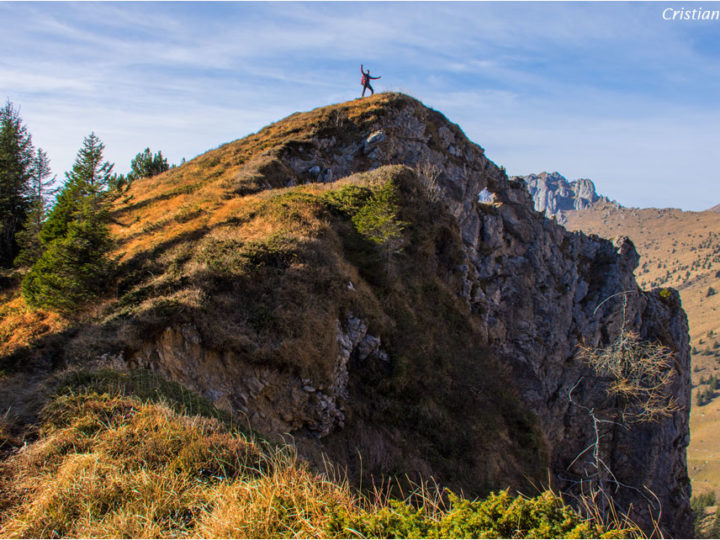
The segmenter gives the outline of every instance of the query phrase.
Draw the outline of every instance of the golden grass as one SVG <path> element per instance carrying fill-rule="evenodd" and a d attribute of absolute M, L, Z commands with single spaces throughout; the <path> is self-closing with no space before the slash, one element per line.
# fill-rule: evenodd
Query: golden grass
<path fill-rule="evenodd" d="M 58 314 L 40 309 L 32 309 L 27 306 L 23 298 L 15 290 L 15 295 L 0 303 L 0 357 L 5 356 L 23 347 L 27 347 L 36 340 L 47 335 L 59 332 L 68 326 L 68 321 Z"/>
<path fill-rule="evenodd" d="M 351 124 L 359 126 L 370 125 L 399 95 L 385 93 L 365 99 L 320 108 L 304 113 L 298 113 L 268 126 L 257 133 L 210 151 L 181 166 L 154 177 L 141 179 L 132 184 L 128 192 L 117 201 L 114 212 L 115 223 L 111 232 L 118 241 L 117 257 L 124 261 L 145 250 L 178 237 L 189 229 L 201 226 L 202 220 L 194 220 L 183 228 L 183 213 L 191 209 L 202 214 L 214 214 L 213 221 L 217 223 L 220 218 L 229 219 L 237 215 L 253 199 L 238 198 L 235 192 L 239 185 L 252 184 L 264 164 L 272 162 L 272 154 L 290 142 L 309 141 L 321 130 L 333 127 L 340 130 L 342 125 Z"/>
<path fill-rule="evenodd" d="M 498 531 L 514 531 L 512 537 L 554 535 L 615 537 L 638 535 L 634 528 L 615 530 L 583 519 L 562 504 L 556 495 L 546 492 L 535 499 L 513 498 L 503 491 L 485 505 L 450 496 L 452 508 L 440 493 L 419 485 L 407 498 L 421 503 L 420 514 L 405 503 L 391 501 L 382 486 L 368 497 L 352 491 L 346 482 L 315 473 L 298 461 L 291 447 L 274 447 L 230 429 L 215 419 L 179 414 L 163 403 L 144 402 L 133 396 L 88 393 L 60 395 L 43 410 L 40 439 L 0 464 L 0 501 L 6 508 L 0 515 L 0 536 L 10 538 L 40 537 L 151 538 L 201 537 L 206 538 L 299 538 L 357 537 L 354 527 L 364 527 L 367 519 L 373 523 L 368 530 L 385 536 L 408 530 L 424 536 L 438 529 L 450 536 L 465 536 L 462 531 L 485 530 L 482 536 L 491 535 L 497 519 Z M 485 521 L 484 529 L 477 529 L 478 518 Z"/>
<path fill-rule="evenodd" d="M 3 493 L 12 492 L 10 507 L 0 519 L 0 536 L 12 538 L 69 536 L 106 538 L 119 537 L 155 538 L 162 537 L 321 537 L 330 508 L 346 507 L 349 511 L 357 502 L 346 484 L 334 484 L 312 473 L 297 461 L 291 449 L 272 449 L 238 433 L 229 432 L 216 420 L 178 415 L 166 406 L 141 402 L 133 398 L 92 394 L 61 397 L 44 411 L 43 438 L 2 465 Z"/>

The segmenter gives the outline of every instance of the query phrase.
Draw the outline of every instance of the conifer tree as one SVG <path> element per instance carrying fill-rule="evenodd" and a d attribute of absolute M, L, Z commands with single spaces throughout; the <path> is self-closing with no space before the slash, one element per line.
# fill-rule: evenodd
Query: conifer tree
<path fill-rule="evenodd" d="M 101 211 L 105 201 L 105 194 L 113 177 L 112 170 L 114 166 L 107 161 L 103 162 L 103 153 L 105 146 L 95 134 L 92 133 L 84 139 L 83 146 L 77 154 L 72 170 L 66 174 L 66 182 L 59 194 L 56 202 L 41 232 L 40 237 L 43 244 L 47 245 L 55 239 L 62 237 L 67 234 L 69 225 L 79 210 L 79 201 L 89 198 L 96 209 Z"/>
<path fill-rule="evenodd" d="M 113 165 L 103 160 L 104 145 L 94 133 L 86 138 L 76 158 L 72 171 L 66 174 L 66 182 L 51 213 L 41 229 L 40 238 L 44 251 L 22 282 L 22 293 L 31 306 L 50 308 L 65 313 L 70 313 L 80 305 L 103 293 L 106 282 L 113 269 L 113 264 L 108 255 L 112 245 L 108 226 L 107 189 L 112 176 Z"/>
<path fill-rule="evenodd" d="M 131 162 L 131 170 L 126 177 L 130 181 L 145 177 L 151 177 L 166 171 L 170 168 L 166 160 L 160 151 L 153 155 L 148 146 L 142 153 L 138 153 Z"/>
<path fill-rule="evenodd" d="M 56 178 L 50 178 L 51 172 L 47 155 L 42 149 L 38 149 L 32 171 L 28 200 L 29 200 L 29 208 L 23 230 L 17 233 L 16 237 L 20 252 L 13 263 L 19 266 L 30 266 L 41 256 L 43 249 L 40 239 L 40 233 L 50 205 L 50 199 L 56 192 L 52 188 Z"/>
<path fill-rule="evenodd" d="M 27 195 L 34 158 L 34 151 L 30 136 L 18 112 L 9 101 L 0 111 L 0 266 L 10 267 L 18 251 L 16 239 L 16 234 L 23 226 L 29 206 Z"/>

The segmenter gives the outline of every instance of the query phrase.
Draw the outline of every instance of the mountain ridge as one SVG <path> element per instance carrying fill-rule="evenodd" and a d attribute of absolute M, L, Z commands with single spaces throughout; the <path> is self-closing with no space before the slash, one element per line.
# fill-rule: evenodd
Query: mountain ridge
<path fill-rule="evenodd" d="M 614 242 L 572 233 L 535 213 L 524 182 L 508 178 L 454 123 L 408 96 L 380 93 L 374 97 L 297 113 L 241 140 L 226 144 L 158 177 L 136 181 L 114 207 L 112 228 L 121 269 L 116 298 L 99 307 L 91 326 L 16 352 L 15 357 L 60 364 L 80 361 L 121 369 L 148 368 L 201 393 L 219 407 L 243 413 L 252 428 L 276 439 L 290 433 L 303 457 L 318 464 L 326 454 L 355 481 L 390 474 L 437 481 L 476 494 L 507 484 L 519 489 L 529 481 L 542 481 L 546 470 L 562 492 L 577 495 L 584 485 L 617 481 L 616 503 L 647 529 L 658 512 L 632 486 L 651 488 L 662 507 L 661 528 L 670 535 L 690 534 L 691 520 L 685 451 L 688 437 L 689 376 L 687 322 L 674 290 L 639 291 L 632 274 L 638 259 L 632 243 L 620 237 Z M 676 372 L 665 391 L 677 397 L 679 409 L 660 421 L 610 433 L 596 451 L 613 470 L 601 469 L 585 450 L 593 437 L 591 409 L 618 419 L 624 412 L 608 404 L 609 381 L 576 355 L 577 346 L 606 347 L 627 329 L 673 350 Z M 478 203 L 478 193 L 488 189 L 490 202 Z"/>
<path fill-rule="evenodd" d="M 565 222 L 564 212 L 588 208 L 599 202 L 610 202 L 607 197 L 599 195 L 592 180 L 585 178 L 569 181 L 558 172 L 542 172 L 540 173 L 514 177 L 514 179 L 524 181 L 533 200 L 533 204 L 536 210 L 543 213 L 549 217 L 557 219 L 560 224 Z"/>

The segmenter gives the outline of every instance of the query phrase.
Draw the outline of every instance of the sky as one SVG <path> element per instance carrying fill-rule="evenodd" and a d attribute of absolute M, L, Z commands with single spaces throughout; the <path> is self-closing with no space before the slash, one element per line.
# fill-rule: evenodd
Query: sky
<path fill-rule="evenodd" d="M 558 171 L 569 179 L 591 178 L 599 192 L 627 206 L 704 210 L 720 202 L 720 20 L 664 20 L 665 9 L 720 10 L 720 2 L 679 2 L 211 2 L 79 2 L 0 2 L 0 100 L 10 100 L 19 110 L 36 146 L 45 149 L 60 180 L 70 168 L 85 136 L 94 131 L 106 145 L 105 155 L 119 172 L 128 172 L 132 158 L 148 146 L 175 163 L 249 134 L 292 113 L 360 97 L 360 63 L 383 78 L 373 83 L 376 91 L 404 91 L 443 113 L 512 175 Z"/>

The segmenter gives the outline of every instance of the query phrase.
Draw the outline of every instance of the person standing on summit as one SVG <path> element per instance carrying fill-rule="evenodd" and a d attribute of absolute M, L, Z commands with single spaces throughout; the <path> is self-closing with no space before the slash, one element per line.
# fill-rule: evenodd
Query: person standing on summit
<path fill-rule="evenodd" d="M 376 77 L 370 76 L 370 70 L 364 71 L 362 63 L 361 65 L 361 70 L 362 76 L 361 83 L 363 86 L 362 97 L 364 97 L 366 89 L 370 89 L 371 95 L 374 95 L 374 90 L 370 84 L 370 80 L 374 80 L 382 78 L 380 76 Z"/>

